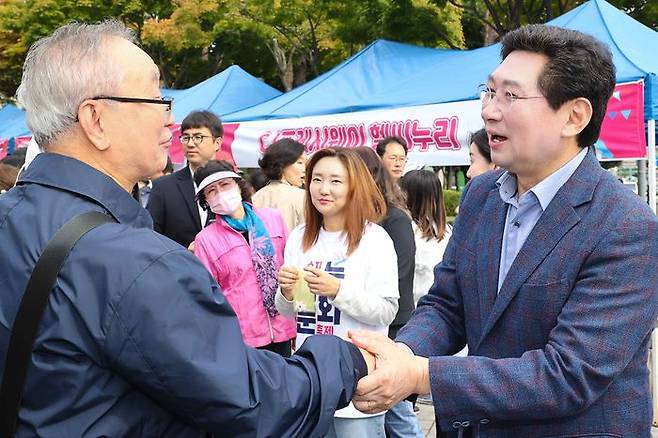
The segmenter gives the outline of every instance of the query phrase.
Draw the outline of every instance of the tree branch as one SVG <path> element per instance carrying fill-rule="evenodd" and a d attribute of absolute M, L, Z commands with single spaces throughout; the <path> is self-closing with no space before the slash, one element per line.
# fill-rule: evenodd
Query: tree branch
<path fill-rule="evenodd" d="M 487 19 L 484 15 L 480 14 L 475 7 L 467 7 L 452 0 L 446 0 L 451 4 L 462 9 L 466 13 L 468 13 L 481 22 L 492 29 L 500 36 L 502 35 L 501 30 L 492 21 Z"/>

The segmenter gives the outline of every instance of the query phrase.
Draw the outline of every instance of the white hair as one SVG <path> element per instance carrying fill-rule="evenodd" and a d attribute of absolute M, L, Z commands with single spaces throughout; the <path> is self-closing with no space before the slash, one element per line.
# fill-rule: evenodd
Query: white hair
<path fill-rule="evenodd" d="M 134 43 L 136 39 L 133 31 L 120 22 L 112 19 L 97 24 L 71 23 L 57 29 L 53 34 L 38 41 L 32 45 L 26 57 L 23 70 L 22 80 L 17 92 L 17 99 L 26 111 L 26 122 L 40 147 L 45 150 L 51 142 L 74 125 L 77 120 L 78 107 L 84 100 L 102 94 L 110 94 L 115 90 L 122 79 L 122 73 L 113 62 L 106 49 L 106 42 L 109 37 L 122 38 Z"/>

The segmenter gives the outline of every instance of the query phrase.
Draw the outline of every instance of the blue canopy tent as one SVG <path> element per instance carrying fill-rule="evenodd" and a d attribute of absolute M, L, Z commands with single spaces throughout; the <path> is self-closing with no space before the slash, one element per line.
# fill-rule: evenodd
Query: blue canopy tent
<path fill-rule="evenodd" d="M 193 110 L 202 109 L 208 109 L 221 116 L 265 101 L 282 93 L 249 74 L 239 67 L 234 65 L 226 69 L 220 73 L 190 88 L 181 90 L 161 88 L 162 95 L 173 97 L 175 101 L 173 111 L 178 123 Z M 0 111 L 0 139 L 11 139 L 15 137 L 32 135 L 25 123 L 25 111 L 21 110 L 13 105 L 7 104 Z"/>
<path fill-rule="evenodd" d="M 424 48 L 382 40 L 378 40 L 323 75 L 287 93 L 256 106 L 226 115 L 226 121 L 248 121 L 299 117 L 451 102 L 476 99 L 476 86 L 485 82 L 489 73 L 500 63 L 500 44 L 468 51 Z M 612 52 L 617 71 L 617 82 L 626 82 L 641 79 L 645 79 L 645 117 L 650 120 L 658 115 L 658 58 L 645 47 L 658 47 L 658 34 L 602 0 L 592 0 L 549 22 L 548 24 L 577 30 L 590 34 L 607 43 Z"/>
<path fill-rule="evenodd" d="M 387 41 L 376 41 L 357 54 L 312 81 L 270 101 L 226 116 L 227 121 L 241 122 L 346 113 L 358 111 L 426 105 L 475 99 L 477 85 L 483 83 L 500 62 L 500 44 L 469 51 L 458 51 L 421 48 Z M 655 120 L 658 116 L 658 57 L 651 48 L 658 48 L 658 33 L 641 24 L 603 0 L 591 0 L 546 24 L 577 30 L 591 35 L 607 44 L 611 51 L 616 68 L 617 83 L 644 80 L 644 115 L 648 130 L 649 205 L 656 212 L 656 179 Z M 654 408 L 654 418 L 658 418 L 658 337 L 655 332 L 652 337 L 652 372 Z"/>
<path fill-rule="evenodd" d="M 5 139 L 19 136 L 30 135 L 30 132 L 25 123 L 25 111 L 22 110 L 11 104 L 7 104 L 0 109 L 0 139 Z"/>
<path fill-rule="evenodd" d="M 190 88 L 181 90 L 169 89 L 162 89 L 163 95 L 170 96 L 176 99 L 173 110 L 177 121 L 182 121 L 192 110 L 207 109 L 221 116 L 258 104 L 281 95 L 279 91 L 251 75 L 238 66 L 234 65 L 208 79 Z"/>
<path fill-rule="evenodd" d="M 377 40 L 356 54 L 329 71 L 311 81 L 267 102 L 225 116 L 226 121 L 243 121 L 310 116 L 367 110 L 385 107 L 393 107 L 419 104 L 413 100 L 406 97 L 409 90 L 397 87 L 405 78 L 428 65 L 442 65 L 445 59 L 461 52 L 455 51 L 420 47 L 383 40 Z M 393 92 L 386 93 L 389 100 L 384 104 L 373 103 L 373 97 L 382 94 L 385 89 Z"/>

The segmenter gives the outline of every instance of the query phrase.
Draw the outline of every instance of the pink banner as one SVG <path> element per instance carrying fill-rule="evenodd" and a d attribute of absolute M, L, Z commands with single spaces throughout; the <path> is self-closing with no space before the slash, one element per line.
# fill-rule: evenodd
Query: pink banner
<path fill-rule="evenodd" d="M 409 159 L 423 165 L 468 165 L 468 148 L 464 147 L 469 134 L 482 126 L 479 102 L 474 101 L 461 102 L 310 117 L 225 124 L 222 147 L 217 153 L 216 158 L 230 161 L 244 167 L 257 167 L 257 162 L 262 153 L 272 142 L 284 137 L 294 138 L 306 145 L 309 153 L 330 146 L 371 146 L 386 135 L 399 135 L 406 139 L 410 147 Z M 643 81 L 617 85 L 609 102 L 600 137 L 596 144 L 597 154 L 601 160 L 639 159 L 646 158 L 646 140 L 644 128 L 644 98 Z M 184 163 L 184 152 L 179 140 L 180 125 L 172 125 L 173 142 L 169 154 L 174 163 Z M 15 137 L 14 150 L 28 145 L 30 136 Z M 0 160 L 8 154 L 9 139 L 0 139 Z"/>
<path fill-rule="evenodd" d="M 232 142 L 225 141 L 223 148 L 230 152 L 240 166 L 255 167 L 260 156 L 271 143 L 286 136 L 305 144 L 309 153 L 331 146 L 371 146 L 384 136 L 397 135 L 406 139 L 409 146 L 409 161 L 417 165 L 469 165 L 467 142 L 469 134 L 482 126 L 480 102 L 476 101 L 450 103 L 307 117 L 256 121 L 240 123 Z M 639 159 L 646 157 L 646 143 L 644 123 L 643 81 L 630 83 L 618 84 L 609 102 L 600 137 L 596 144 L 598 158 L 604 160 Z"/>
<path fill-rule="evenodd" d="M 224 135 L 222 145 L 215 157 L 218 160 L 225 160 L 235 164 L 235 161 L 232 154 L 231 143 L 233 142 L 235 130 L 240 126 L 236 123 L 227 123 L 223 125 L 224 131 Z M 180 124 L 177 124 L 170 127 L 173 136 L 172 145 L 169 151 L 170 157 L 173 163 L 179 164 L 184 162 L 185 159 L 183 147 L 179 140 L 180 134 L 181 136 Z"/>
<path fill-rule="evenodd" d="M 15 149 L 19 149 L 22 148 L 27 147 L 32 137 L 31 135 L 27 136 L 15 137 Z"/>
<path fill-rule="evenodd" d="M 8 148 L 9 140 L 7 139 L 0 139 L 0 160 L 4 159 L 7 156 L 8 152 Z"/>
<path fill-rule="evenodd" d="M 599 158 L 604 160 L 637 159 L 646 158 L 646 140 L 644 128 L 644 98 L 643 81 L 631 83 L 617 84 L 612 97 L 609 101 L 599 140 L 595 143 Z"/>

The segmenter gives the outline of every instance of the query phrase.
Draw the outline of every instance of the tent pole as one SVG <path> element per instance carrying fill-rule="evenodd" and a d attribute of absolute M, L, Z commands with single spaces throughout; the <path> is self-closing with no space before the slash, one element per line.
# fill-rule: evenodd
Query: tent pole
<path fill-rule="evenodd" d="M 654 213 L 656 213 L 656 146 L 655 142 L 656 134 L 656 130 L 655 119 L 648 120 L 647 130 L 648 140 L 648 175 L 649 197 L 649 204 Z M 653 423 L 654 427 L 658 427 L 658 320 L 651 338 L 651 359 L 650 363 L 651 369 L 651 385 L 653 404 Z"/>
<path fill-rule="evenodd" d="M 649 205 L 654 213 L 656 213 L 656 145 L 655 140 L 656 130 L 655 120 L 651 118 L 648 122 L 647 136 L 648 134 L 648 156 L 647 154 L 648 162 L 648 179 Z"/>
<path fill-rule="evenodd" d="M 641 199 L 647 202 L 647 192 L 648 194 L 647 185 L 647 159 L 641 159 L 636 161 L 638 172 L 638 183 L 637 187 L 639 192 L 637 192 Z"/>

